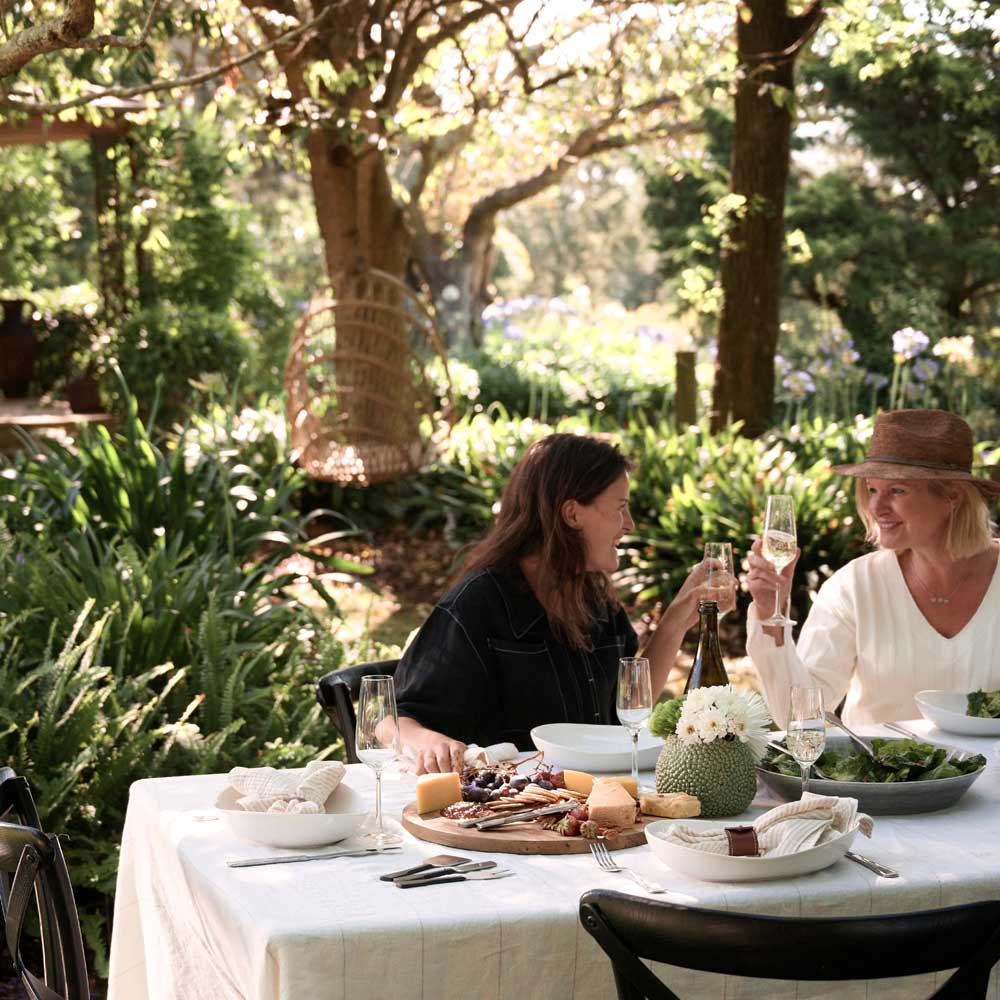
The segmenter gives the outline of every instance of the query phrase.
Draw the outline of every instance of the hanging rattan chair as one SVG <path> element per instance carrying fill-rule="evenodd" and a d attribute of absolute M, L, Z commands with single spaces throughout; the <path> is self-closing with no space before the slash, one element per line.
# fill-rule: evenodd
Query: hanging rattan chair
<path fill-rule="evenodd" d="M 444 347 L 432 313 L 408 287 L 390 275 L 375 269 L 336 277 L 329 294 L 313 300 L 294 331 L 285 372 L 288 427 L 299 464 L 311 478 L 335 483 L 368 485 L 397 478 L 417 470 L 432 459 L 449 431 L 453 410 L 452 390 Z"/>

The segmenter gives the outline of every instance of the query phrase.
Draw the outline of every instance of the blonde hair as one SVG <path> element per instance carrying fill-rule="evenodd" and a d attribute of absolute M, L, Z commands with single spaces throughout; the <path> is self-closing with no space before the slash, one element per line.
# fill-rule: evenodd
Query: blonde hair
<path fill-rule="evenodd" d="M 925 483 L 929 492 L 938 497 L 957 500 L 949 522 L 945 548 L 951 559 L 962 559 L 974 555 L 986 548 L 995 534 L 997 525 L 991 520 L 989 509 L 983 495 L 972 482 L 958 480 L 908 479 L 906 484 Z M 859 477 L 856 482 L 855 496 L 857 511 L 866 529 L 866 541 L 877 546 L 879 541 L 877 524 L 870 510 L 867 480 Z"/>

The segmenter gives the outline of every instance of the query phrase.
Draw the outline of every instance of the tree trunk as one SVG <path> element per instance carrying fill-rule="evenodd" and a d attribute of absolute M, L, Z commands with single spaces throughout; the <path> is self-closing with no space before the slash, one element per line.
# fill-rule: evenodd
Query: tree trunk
<path fill-rule="evenodd" d="M 737 43 L 741 75 L 736 95 L 730 192 L 743 197 L 743 213 L 730 229 L 721 254 L 723 305 L 718 328 L 718 348 L 713 395 L 712 427 L 717 430 L 735 420 L 744 420 L 743 434 L 758 435 L 771 425 L 774 407 L 774 363 L 779 327 L 780 281 L 783 253 L 783 216 L 788 173 L 795 58 L 822 15 L 818 1 L 799 17 L 789 17 L 785 0 L 748 0 L 743 9 L 752 15 L 747 19 L 737 16 Z"/>

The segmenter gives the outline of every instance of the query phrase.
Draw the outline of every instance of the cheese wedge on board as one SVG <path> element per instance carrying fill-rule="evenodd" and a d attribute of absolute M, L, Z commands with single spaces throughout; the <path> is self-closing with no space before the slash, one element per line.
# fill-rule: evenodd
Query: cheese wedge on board
<path fill-rule="evenodd" d="M 640 798 L 641 810 L 643 814 L 676 819 L 697 817 L 701 812 L 701 804 L 699 799 L 685 793 L 668 793 L 664 794 L 648 793 L 643 793 Z"/>
<path fill-rule="evenodd" d="M 565 786 L 568 790 L 576 792 L 585 795 L 589 795 L 591 791 L 594 781 L 594 777 L 589 773 L 567 769 L 563 771 Z"/>
<path fill-rule="evenodd" d="M 454 772 L 421 775 L 417 778 L 416 791 L 417 812 L 422 814 L 443 809 L 452 804 L 461 801 L 462 797 L 460 779 L 458 773 Z"/>
<path fill-rule="evenodd" d="M 607 779 L 619 783 L 634 799 L 639 800 L 639 795 L 637 781 L 630 776 L 612 776 Z"/>
<path fill-rule="evenodd" d="M 636 820 L 636 802 L 628 791 L 617 781 L 613 779 L 604 778 L 595 780 L 587 801 L 588 815 L 598 826 L 607 827 L 627 828 L 633 826 Z"/>

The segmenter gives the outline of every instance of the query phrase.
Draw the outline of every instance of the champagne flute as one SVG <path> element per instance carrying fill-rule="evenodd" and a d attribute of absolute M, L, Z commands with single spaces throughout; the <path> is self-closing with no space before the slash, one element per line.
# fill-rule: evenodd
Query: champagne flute
<path fill-rule="evenodd" d="M 619 659 L 619 666 L 616 705 L 618 719 L 631 736 L 632 764 L 632 777 L 638 789 L 638 776 L 637 755 L 639 734 L 651 714 L 653 703 L 649 664 L 648 658 L 643 657 L 628 657 Z"/>
<path fill-rule="evenodd" d="M 732 546 L 730 542 L 706 542 L 704 548 L 704 559 L 707 565 L 707 569 L 704 587 L 707 592 L 705 599 L 713 600 L 720 606 L 719 619 L 729 612 L 721 610 L 722 604 L 732 595 L 735 579 Z"/>
<path fill-rule="evenodd" d="M 376 805 L 374 829 L 358 839 L 379 848 L 400 842 L 403 837 L 384 828 L 381 804 L 381 776 L 383 767 L 398 757 L 400 752 L 400 740 L 393 678 L 389 675 L 371 675 L 362 678 L 358 708 L 358 715 L 356 731 L 356 751 L 359 760 L 373 768 L 375 773 Z"/>
<path fill-rule="evenodd" d="M 786 746 L 800 767 L 802 796 L 808 791 L 809 770 L 823 752 L 826 738 L 826 727 L 821 692 L 817 687 L 792 686 L 790 690 L 789 714 L 785 740 Z"/>
<path fill-rule="evenodd" d="M 779 572 L 795 559 L 797 545 L 794 509 L 792 497 L 787 495 L 771 495 L 767 499 L 762 550 L 762 554 Z M 797 624 L 782 613 L 780 606 L 780 587 L 775 591 L 775 605 L 773 615 L 760 623 L 766 626 L 784 626 Z"/>

